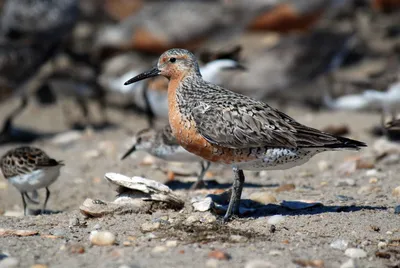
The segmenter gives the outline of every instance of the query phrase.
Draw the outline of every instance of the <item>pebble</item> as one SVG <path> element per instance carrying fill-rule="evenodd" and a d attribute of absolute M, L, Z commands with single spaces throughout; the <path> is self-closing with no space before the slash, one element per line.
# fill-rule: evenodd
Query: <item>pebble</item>
<path fill-rule="evenodd" d="M 352 259 L 349 259 L 349 260 L 343 263 L 340 267 L 341 268 L 358 268 L 359 266 L 357 264 L 356 260 Z"/>
<path fill-rule="evenodd" d="M 32 268 L 47 268 L 48 266 L 44 264 L 35 264 L 30 267 Z"/>
<path fill-rule="evenodd" d="M 261 192 L 257 192 L 253 193 L 249 196 L 249 199 L 259 203 L 265 205 L 278 202 L 275 196 L 269 192 L 265 191 Z"/>
<path fill-rule="evenodd" d="M 101 155 L 99 151 L 97 150 L 89 150 L 83 153 L 83 158 L 88 159 L 86 160 L 96 159 L 94 158 L 99 158 Z"/>
<path fill-rule="evenodd" d="M 370 177 L 374 176 L 377 176 L 379 173 L 380 172 L 376 169 L 370 169 L 366 171 L 365 174 L 367 176 L 372 176 Z"/>
<path fill-rule="evenodd" d="M 355 186 L 356 184 L 355 180 L 353 179 L 347 178 L 345 179 L 338 179 L 337 182 L 336 180 L 334 184 L 336 187 L 351 186 Z"/>
<path fill-rule="evenodd" d="M 198 216 L 192 215 L 188 217 L 187 218 L 185 221 L 185 223 L 189 225 L 194 224 L 194 223 L 199 221 L 200 220 Z"/>
<path fill-rule="evenodd" d="M 79 226 L 80 224 L 79 218 L 73 217 L 75 218 L 70 218 L 69 220 L 69 224 L 68 226 L 70 227 Z"/>
<path fill-rule="evenodd" d="M 200 218 L 200 222 L 207 223 L 213 223 L 217 221 L 217 217 L 214 215 L 210 213 L 206 213 L 203 217 Z"/>
<path fill-rule="evenodd" d="M 212 199 L 210 198 L 212 197 L 207 197 L 202 200 L 197 202 L 195 202 L 191 205 L 193 206 L 195 211 L 197 211 L 204 212 L 210 210 L 213 206 L 214 204 Z"/>
<path fill-rule="evenodd" d="M 152 253 L 162 253 L 167 251 L 168 250 L 167 247 L 163 246 L 155 246 L 152 251 Z"/>
<path fill-rule="evenodd" d="M 67 145 L 78 140 L 82 137 L 82 133 L 79 131 L 69 131 L 64 133 L 58 134 L 52 138 L 51 143 L 53 143 L 55 145 L 59 145 L 64 146 L 62 145 Z"/>
<path fill-rule="evenodd" d="M 53 236 L 63 237 L 65 236 L 67 232 L 63 229 L 52 229 L 51 231 L 50 229 L 50 234 L 55 235 Z"/>
<path fill-rule="evenodd" d="M 371 185 L 365 185 L 361 187 L 360 188 L 357 192 L 359 194 L 367 194 L 375 192 L 377 192 L 381 191 L 381 188 L 377 186 Z"/>
<path fill-rule="evenodd" d="M 399 186 L 395 188 L 394 188 L 392 192 L 392 195 L 395 197 L 400 197 L 400 186 Z"/>
<path fill-rule="evenodd" d="M 26 230 L 18 230 L 4 229 L 0 228 L 0 236 L 33 236 L 38 234 L 39 233 L 38 231 Z"/>
<path fill-rule="evenodd" d="M 394 213 L 396 214 L 400 214 L 400 205 L 399 205 L 395 207 L 395 209 Z"/>
<path fill-rule="evenodd" d="M 379 249 L 383 249 L 387 247 L 387 243 L 382 241 L 380 241 L 377 246 L 378 246 Z"/>
<path fill-rule="evenodd" d="M 272 256 L 282 256 L 283 254 L 283 252 L 278 250 L 270 250 L 268 254 Z"/>
<path fill-rule="evenodd" d="M 341 250 L 345 250 L 348 246 L 348 241 L 341 239 L 340 239 L 333 241 L 330 245 L 330 247 L 336 249 Z"/>
<path fill-rule="evenodd" d="M 332 168 L 332 165 L 327 161 L 323 160 L 318 162 L 318 167 L 321 172 L 322 172 L 326 171 Z"/>
<path fill-rule="evenodd" d="M 336 195 L 336 197 L 339 201 L 346 202 L 352 200 L 354 200 L 354 198 L 349 196 L 340 195 Z"/>
<path fill-rule="evenodd" d="M 247 240 L 247 238 L 243 236 L 239 235 L 232 235 L 229 237 L 230 241 L 235 242 L 243 242 Z"/>
<path fill-rule="evenodd" d="M 270 217 L 269 217 L 267 221 L 268 224 L 272 225 L 276 225 L 284 222 L 285 218 L 284 216 L 280 215 L 274 215 Z"/>
<path fill-rule="evenodd" d="M 277 267 L 273 264 L 267 261 L 259 260 L 252 260 L 248 262 L 247 262 L 244 267 L 247 268 L 275 268 Z"/>
<path fill-rule="evenodd" d="M 275 188 L 275 192 L 280 193 L 280 192 L 291 191 L 295 190 L 296 186 L 293 184 L 284 184 L 282 185 L 276 189 Z"/>
<path fill-rule="evenodd" d="M 75 254 L 83 254 L 85 251 L 85 249 L 83 245 L 81 244 L 75 243 L 77 244 L 70 244 L 68 248 L 70 253 Z"/>
<path fill-rule="evenodd" d="M 100 230 L 102 228 L 100 224 L 95 224 L 92 229 L 95 230 Z"/>
<path fill-rule="evenodd" d="M 378 183 L 378 178 L 377 177 L 373 177 L 369 179 L 369 183 L 371 184 L 375 184 Z"/>
<path fill-rule="evenodd" d="M 219 261 L 216 259 L 208 259 L 206 262 L 205 266 L 209 268 L 218 268 L 219 266 Z"/>
<path fill-rule="evenodd" d="M 223 260 L 228 260 L 230 259 L 230 255 L 227 253 L 223 251 L 219 250 L 214 250 L 210 252 L 209 251 L 208 257 L 212 259 Z"/>
<path fill-rule="evenodd" d="M 10 268 L 19 267 L 19 260 L 13 257 L 10 257 L 6 258 L 0 261 L 0 268 Z"/>
<path fill-rule="evenodd" d="M 149 223 L 145 223 L 141 225 L 141 231 L 144 232 L 151 232 L 156 230 L 160 228 L 161 225 L 160 222 L 153 222 Z"/>
<path fill-rule="evenodd" d="M 105 246 L 114 244 L 116 240 L 116 238 L 114 234 L 110 232 L 106 231 L 92 231 L 89 238 L 91 244 L 101 246 Z"/>
<path fill-rule="evenodd" d="M 5 211 L 3 214 L 3 216 L 10 217 L 23 217 L 24 215 L 23 211 L 22 210 L 18 211 L 13 211 L 7 210 L 9 211 Z"/>
<path fill-rule="evenodd" d="M 177 247 L 178 243 L 178 241 L 174 240 L 170 240 L 166 242 L 166 247 Z"/>
<path fill-rule="evenodd" d="M 367 254 L 364 250 L 357 248 L 348 248 L 347 250 L 346 248 L 345 255 L 351 258 L 364 258 L 368 255 Z"/>

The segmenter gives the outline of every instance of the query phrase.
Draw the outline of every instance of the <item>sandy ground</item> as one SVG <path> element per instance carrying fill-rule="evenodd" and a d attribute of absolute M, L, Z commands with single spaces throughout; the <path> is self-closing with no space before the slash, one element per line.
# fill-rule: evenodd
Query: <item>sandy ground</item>
<path fill-rule="evenodd" d="M 278 199 L 277 204 L 266 205 L 252 215 L 235 220 L 225 225 L 216 221 L 209 223 L 203 222 L 187 223 L 186 219 L 193 215 L 199 219 L 212 218 L 210 213 L 193 212 L 189 201 L 192 196 L 204 195 L 215 190 L 189 192 L 188 188 L 195 177 L 181 179 L 188 183 L 181 183 L 174 190 L 186 200 L 186 206 L 182 211 L 164 210 L 155 211 L 151 214 L 131 214 L 107 216 L 100 218 L 85 218 L 79 211 L 79 207 L 86 198 L 112 201 L 116 194 L 102 177 L 107 172 L 116 172 L 131 176 L 138 175 L 165 182 L 166 174 L 150 166 L 138 165 L 146 154 L 140 153 L 125 161 L 118 160 L 128 145 L 129 135 L 126 129 L 136 131 L 145 126 L 145 121 L 140 117 L 115 111 L 109 111 L 110 119 L 117 124 L 116 128 L 85 134 L 79 139 L 67 145 L 54 144 L 50 139 L 38 141 L 33 144 L 43 149 L 53 158 L 63 160 L 66 164 L 59 179 L 51 187 L 52 194 L 48 205 L 49 209 L 63 211 L 58 214 L 20 217 L 0 216 L 0 228 L 13 229 L 25 229 L 38 231 L 39 235 L 26 237 L 0 236 L 0 252 L 15 258 L 20 261 L 20 267 L 29 267 L 35 264 L 43 264 L 49 267 L 249 267 L 304 267 L 308 265 L 312 267 L 339 267 L 350 259 L 342 249 L 335 249 L 329 245 L 339 239 L 348 241 L 348 248 L 361 248 L 368 256 L 356 260 L 352 267 L 398 267 L 399 263 L 400 216 L 393 212 L 398 200 L 392 196 L 392 190 L 400 184 L 399 179 L 400 165 L 376 163 L 376 173 L 363 169 L 357 170 L 349 176 L 341 175 L 340 167 L 347 157 L 370 154 L 372 146 L 360 152 L 334 152 L 318 155 L 305 165 L 284 171 L 263 172 L 259 174 L 247 172 L 243 199 L 255 192 L 268 191 Z M 312 114 L 307 110 L 292 109 L 287 112 L 301 122 L 320 128 L 333 124 L 347 124 L 351 131 L 351 137 L 365 141 L 371 146 L 375 141 L 366 131 L 379 120 L 377 115 L 348 113 L 324 113 Z M 37 108 L 33 103 L 16 122 L 19 126 L 28 127 L 45 132 L 66 131 L 60 107 Z M 22 212 L 22 205 L 18 191 L 0 178 L 0 213 Z M 117 243 L 112 246 L 90 246 L 89 233 L 95 229 L 109 231 L 117 236 Z M 324 206 L 292 211 L 278 205 L 282 200 L 319 200 Z M 214 178 L 222 188 L 229 188 L 232 175 L 229 169 L 222 171 L 220 167 L 213 167 Z M 163 222 L 159 228 L 151 232 L 142 232 L 141 225 L 157 221 Z M 219 250 L 231 256 L 225 260 L 217 260 L 208 256 L 212 250 Z M 284 220 L 273 228 L 268 222 L 270 217 L 277 214 L 284 215 Z M 295 184 L 295 190 L 279 192 L 274 191 L 283 184 Z M 16 102 L 11 102 L 0 107 L 0 116 L 4 116 Z M 339 180 L 346 178 L 354 179 L 354 185 L 336 184 Z M 15 145 L 0 146 L 0 154 L 4 153 Z M 84 254 L 73 253 L 74 247 L 84 247 Z M 377 251 L 388 252 L 385 258 L 375 256 Z M 319 168 L 323 161 L 332 167 L 325 170 Z M 379 249 L 378 242 L 388 243 L 387 247 Z M 264 266 L 255 266 L 255 260 L 260 260 Z"/>

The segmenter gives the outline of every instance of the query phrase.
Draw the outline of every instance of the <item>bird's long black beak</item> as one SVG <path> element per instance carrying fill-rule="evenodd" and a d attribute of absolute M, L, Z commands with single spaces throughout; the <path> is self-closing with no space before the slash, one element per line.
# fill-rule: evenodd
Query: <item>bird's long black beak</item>
<path fill-rule="evenodd" d="M 127 157 L 133 152 L 136 150 L 136 144 L 134 144 L 121 158 L 121 160 L 123 160 Z"/>
<path fill-rule="evenodd" d="M 160 74 L 160 70 L 156 67 L 154 67 L 154 68 L 148 71 L 142 73 L 130 79 L 124 83 L 124 85 L 128 85 L 136 82 L 142 80 L 152 77 L 157 76 Z"/>

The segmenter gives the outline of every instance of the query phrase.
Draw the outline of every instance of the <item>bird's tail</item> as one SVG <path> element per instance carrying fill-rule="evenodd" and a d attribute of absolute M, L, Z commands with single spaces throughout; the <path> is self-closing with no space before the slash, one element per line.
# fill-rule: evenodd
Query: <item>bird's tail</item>
<path fill-rule="evenodd" d="M 355 150 L 359 150 L 363 147 L 367 147 L 367 144 L 363 142 L 347 138 L 340 136 L 335 136 L 338 142 L 333 144 L 327 145 L 326 147 L 333 149 L 342 150 L 340 149 Z"/>

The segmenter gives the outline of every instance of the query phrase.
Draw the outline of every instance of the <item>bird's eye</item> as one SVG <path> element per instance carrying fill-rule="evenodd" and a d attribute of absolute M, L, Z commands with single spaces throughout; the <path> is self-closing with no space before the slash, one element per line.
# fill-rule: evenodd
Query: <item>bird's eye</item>
<path fill-rule="evenodd" d="M 137 139 L 137 143 L 141 143 L 142 139 L 143 138 L 139 137 Z"/>
<path fill-rule="evenodd" d="M 175 63 L 176 62 L 176 58 L 172 57 L 172 59 L 171 57 L 169 61 L 172 63 Z"/>

